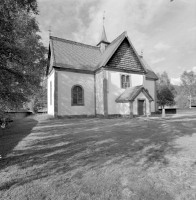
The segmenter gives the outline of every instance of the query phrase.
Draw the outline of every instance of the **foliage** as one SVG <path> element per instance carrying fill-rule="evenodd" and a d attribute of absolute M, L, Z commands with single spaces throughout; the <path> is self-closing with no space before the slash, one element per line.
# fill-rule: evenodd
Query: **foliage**
<path fill-rule="evenodd" d="M 185 70 L 181 76 L 181 80 L 182 84 L 181 83 L 182 88 L 184 88 L 188 96 L 189 95 L 195 95 L 196 93 L 196 74 L 192 71 L 188 72 L 186 71 Z"/>
<path fill-rule="evenodd" d="M 32 108 L 31 110 L 34 112 L 36 112 L 40 109 L 48 108 L 47 107 L 47 90 L 46 83 L 45 81 L 42 85 L 42 86 L 36 93 L 32 98 L 32 102 L 31 100 L 32 106 L 31 104 Z"/>
<path fill-rule="evenodd" d="M 16 108 L 22 106 L 24 102 L 27 102 L 31 96 L 35 93 L 36 90 L 40 88 L 40 82 L 43 78 L 46 64 L 46 49 L 40 41 L 40 36 L 36 33 L 40 31 L 38 25 L 34 15 L 38 14 L 37 8 L 37 4 L 36 0 L 0 0 L 0 31 L 1 29 L 0 38 L 0 105 L 0 109 L 4 110 L 10 108 Z"/>
<path fill-rule="evenodd" d="M 170 82 L 170 80 L 167 73 L 165 72 L 164 71 L 162 75 L 158 74 L 156 75 L 160 78 L 159 79 L 157 83 L 157 96 L 159 105 L 163 108 L 166 106 L 170 106 L 175 105 L 175 100 L 174 100 L 176 93 L 177 95 L 176 91 L 174 87 Z"/>
<path fill-rule="evenodd" d="M 179 90 L 177 97 L 175 98 L 176 102 L 178 108 L 188 108 L 189 106 L 189 99 L 187 95 L 185 94 L 184 93 L 182 89 L 180 92 Z"/>
<path fill-rule="evenodd" d="M 163 74 L 160 75 L 159 72 L 157 75 L 159 79 L 157 83 L 159 84 L 157 85 L 164 85 L 169 86 L 167 87 L 169 88 L 175 97 L 177 94 L 177 92 L 174 86 L 175 85 L 172 85 L 169 77 L 167 73 L 167 72 L 164 71 Z"/>
<path fill-rule="evenodd" d="M 192 71 L 188 72 L 186 71 L 185 70 L 181 76 L 181 91 L 179 93 L 179 103 L 183 105 L 185 105 L 185 107 L 191 107 L 191 104 L 195 101 L 196 95 L 196 74 Z"/>
<path fill-rule="evenodd" d="M 157 96 L 159 104 L 163 109 L 166 105 L 169 106 L 175 105 L 174 96 L 172 92 L 168 86 L 166 85 L 160 85 L 157 92 Z"/>
<path fill-rule="evenodd" d="M 193 105 L 196 105 L 196 74 L 192 71 L 186 72 L 188 71 L 184 71 L 181 76 L 181 85 L 179 86 L 176 85 L 175 88 L 177 92 L 177 97 L 175 99 L 177 103 L 178 108 L 189 108 Z"/>

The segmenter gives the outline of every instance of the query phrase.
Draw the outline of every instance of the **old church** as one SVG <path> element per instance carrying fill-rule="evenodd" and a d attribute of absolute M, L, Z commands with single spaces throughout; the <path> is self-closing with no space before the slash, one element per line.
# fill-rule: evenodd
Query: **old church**
<path fill-rule="evenodd" d="M 104 25 L 101 38 L 97 45 L 93 46 L 52 36 L 50 38 L 48 59 L 49 59 L 47 70 L 48 106 L 48 114 L 52 115 L 56 117 L 61 116 L 65 116 L 69 117 L 74 116 L 103 116 L 128 115 L 132 116 L 135 115 L 148 116 L 157 110 L 156 84 L 157 76 L 144 60 L 142 56 L 137 53 L 126 32 L 124 32 L 111 42 L 107 40 Z"/>

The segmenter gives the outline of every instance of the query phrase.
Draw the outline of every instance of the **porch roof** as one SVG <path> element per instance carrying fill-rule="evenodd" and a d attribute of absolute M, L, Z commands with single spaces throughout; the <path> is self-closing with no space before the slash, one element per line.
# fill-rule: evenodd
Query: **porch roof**
<path fill-rule="evenodd" d="M 139 85 L 139 86 L 130 87 L 125 90 L 116 100 L 117 103 L 124 103 L 130 101 L 134 101 L 137 96 L 142 92 L 143 92 L 143 93 L 147 98 L 149 101 L 153 101 L 153 99 L 149 93 L 148 90 L 143 87 L 143 85 Z"/>

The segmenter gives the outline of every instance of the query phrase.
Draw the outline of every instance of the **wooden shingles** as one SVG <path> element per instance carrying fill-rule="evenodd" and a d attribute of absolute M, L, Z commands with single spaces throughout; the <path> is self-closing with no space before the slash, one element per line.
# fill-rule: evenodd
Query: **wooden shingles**
<path fill-rule="evenodd" d="M 141 72 L 145 72 L 144 69 L 141 64 L 139 59 L 138 58 L 136 54 L 130 45 L 126 37 L 122 43 L 121 43 L 119 47 L 108 62 L 107 65 L 109 67 L 113 68 L 129 70 Z"/>

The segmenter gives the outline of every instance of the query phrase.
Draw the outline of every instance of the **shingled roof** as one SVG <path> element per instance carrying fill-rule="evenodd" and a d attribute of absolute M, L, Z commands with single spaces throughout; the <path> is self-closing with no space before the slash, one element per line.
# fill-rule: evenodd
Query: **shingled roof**
<path fill-rule="evenodd" d="M 93 72 L 98 69 L 102 67 L 111 67 L 107 65 L 108 63 L 116 52 L 118 48 L 123 48 L 123 42 L 124 44 L 126 39 L 126 41 L 131 49 L 131 51 L 134 55 L 128 67 L 123 67 L 123 63 L 127 64 L 130 61 L 122 61 L 119 66 L 120 69 L 132 71 L 137 71 L 145 74 L 148 73 L 148 76 L 152 78 L 152 77 L 156 78 L 153 71 L 147 68 L 145 63 L 138 55 L 136 51 L 130 41 L 128 37 L 126 32 L 124 32 L 115 39 L 107 46 L 105 51 L 101 54 L 100 47 L 96 46 L 93 46 L 81 43 L 68 40 L 50 36 L 50 47 L 53 57 L 53 66 L 62 68 L 91 71 Z M 116 61 L 114 59 L 113 63 Z"/>
<path fill-rule="evenodd" d="M 159 78 L 157 76 L 150 67 L 144 59 L 143 56 L 140 56 L 140 59 L 143 64 L 145 67 L 147 71 L 146 78 L 153 79 L 154 80 L 158 80 Z"/>
<path fill-rule="evenodd" d="M 142 91 L 143 93 L 149 100 L 149 101 L 153 101 L 153 99 L 149 93 L 147 89 L 146 89 L 141 85 L 133 87 L 128 87 L 116 100 L 117 103 L 122 103 L 130 101 L 134 101 L 135 97 L 136 98 Z"/>
<path fill-rule="evenodd" d="M 59 67 L 77 69 L 87 70 L 94 71 L 100 59 L 101 55 L 101 53 L 99 47 L 93 46 L 88 45 L 72 41 L 51 36 L 50 37 L 50 43 L 52 48 L 53 54 L 54 64 L 52 64 L 56 67 Z"/>

